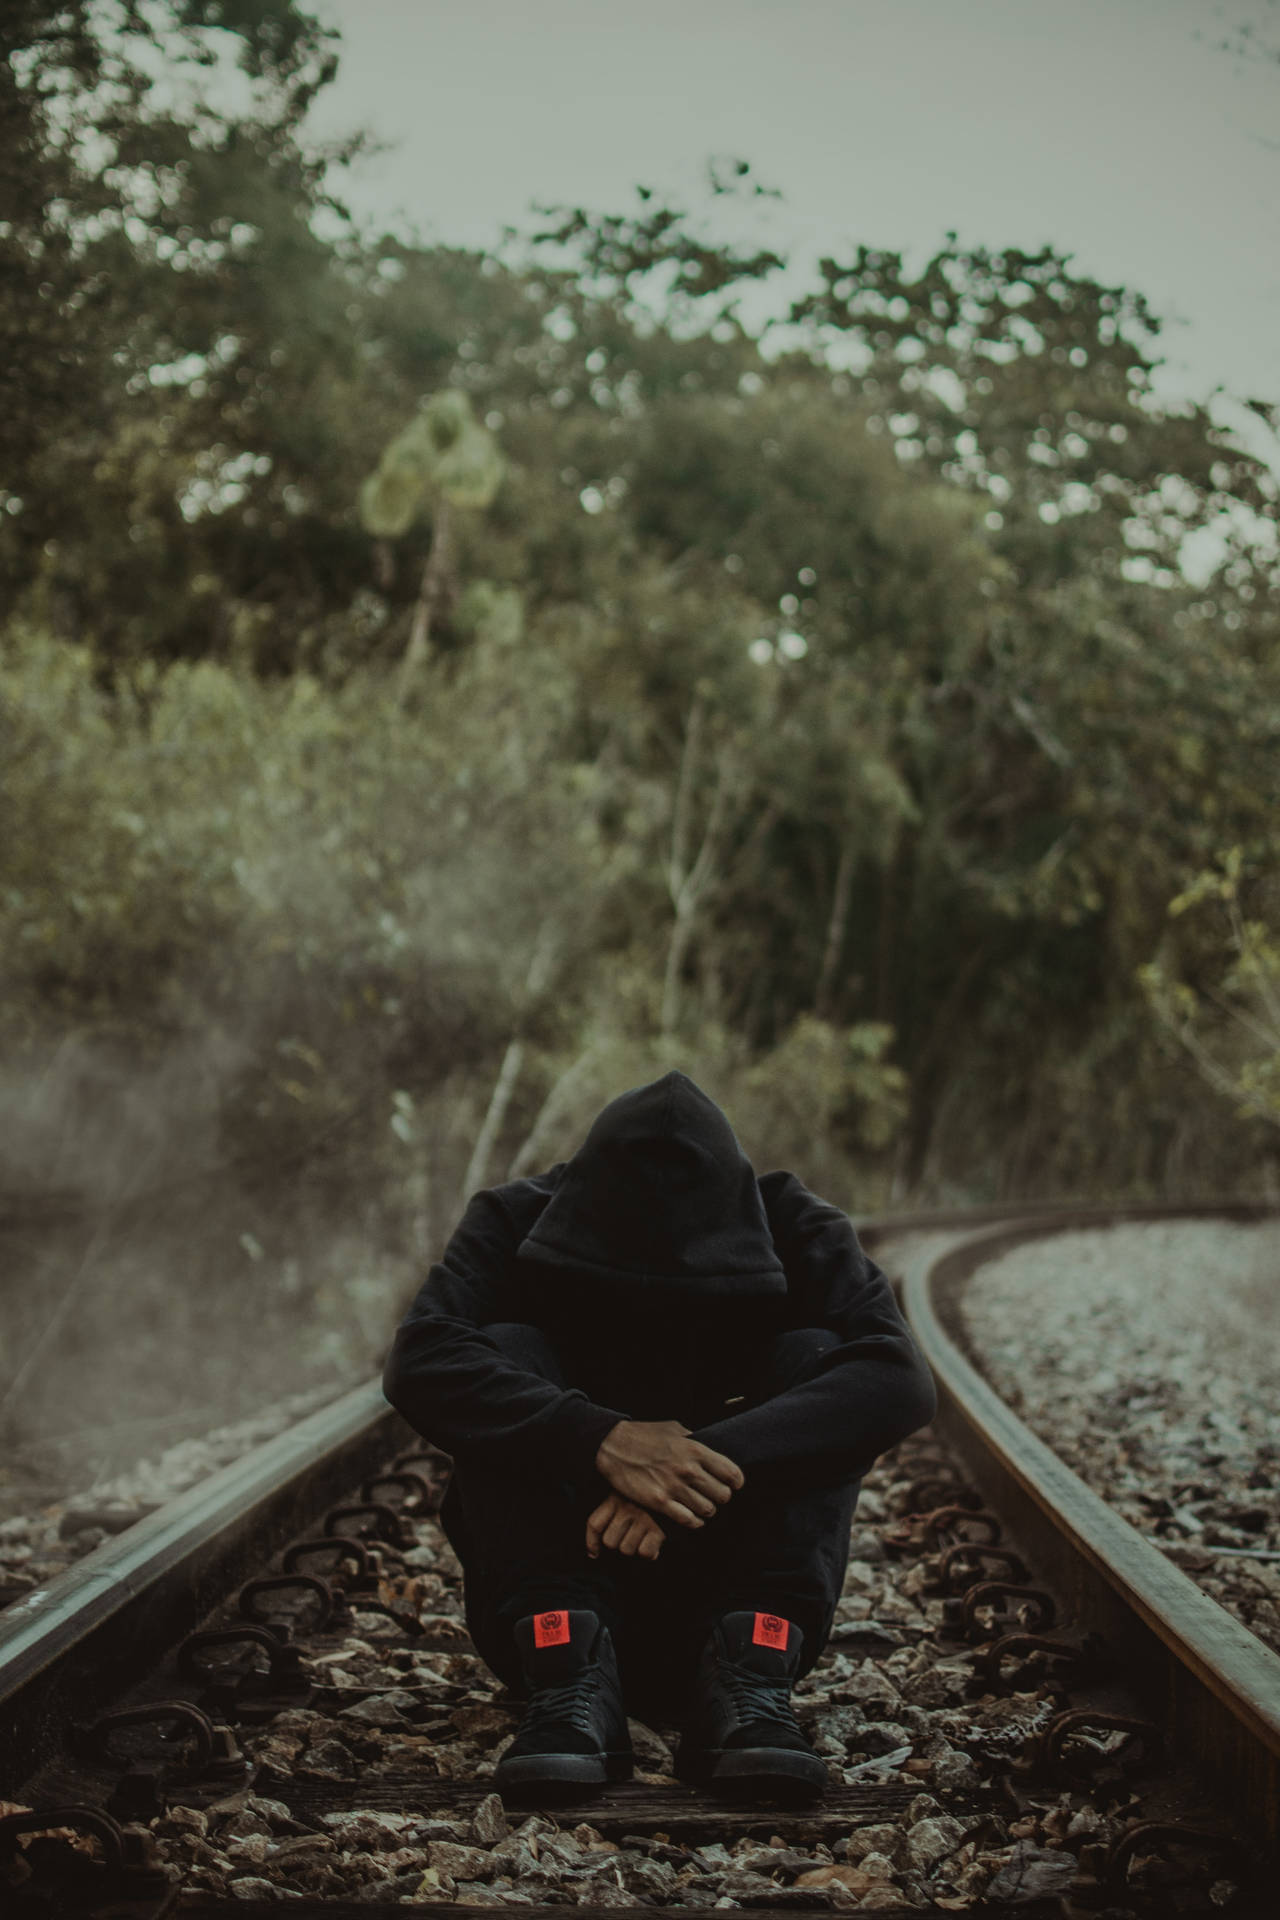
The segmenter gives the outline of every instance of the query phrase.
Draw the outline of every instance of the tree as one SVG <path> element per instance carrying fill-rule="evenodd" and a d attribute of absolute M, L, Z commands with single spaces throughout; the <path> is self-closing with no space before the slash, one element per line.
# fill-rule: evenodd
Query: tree
<path fill-rule="evenodd" d="M 293 0 L 266 0 L 253 7 L 201 0 L 161 9 L 117 2 L 18 0 L 0 26 L 0 152 L 7 222 L 0 243 L 0 354 L 6 513 L 0 528 L 0 560 L 10 599 L 26 590 L 69 637 L 88 639 L 109 659 L 226 647 L 224 583 L 238 598 L 266 587 L 272 558 L 271 510 L 294 516 L 316 462 L 316 397 L 349 350 L 338 259 L 310 224 L 327 199 L 325 169 L 342 155 L 304 152 L 299 133 L 311 100 L 336 67 L 325 30 Z M 239 113 L 214 107 L 210 85 L 235 53 L 251 87 L 252 105 Z M 241 504 L 233 550 L 219 514 Z"/>
<path fill-rule="evenodd" d="M 401 688 L 408 689 L 420 673 L 428 651 L 433 617 L 442 612 L 454 593 L 449 544 L 451 512 L 456 511 L 489 507 L 502 481 L 503 464 L 492 436 L 475 422 L 468 396 L 454 389 L 436 394 L 384 450 L 378 468 L 364 483 L 360 496 L 361 519 L 367 531 L 385 541 L 405 534 L 425 509 L 432 521 L 431 548 L 423 572 L 409 638 L 402 661 Z"/>
<path fill-rule="evenodd" d="M 1280 10 L 1276 0 L 1253 0 L 1253 18 L 1228 18 L 1222 4 L 1213 8 L 1216 24 L 1214 31 L 1225 36 L 1214 41 L 1217 50 L 1230 53 L 1238 59 L 1280 64 Z M 1197 30 L 1197 37 L 1202 39 L 1206 36 L 1202 30 Z"/>
<path fill-rule="evenodd" d="M 1172 940 L 1164 942 L 1165 951 L 1141 970 L 1140 979 L 1155 1017 L 1191 1058 L 1201 1078 L 1231 1105 L 1241 1119 L 1280 1127 L 1280 945 L 1275 912 L 1274 857 L 1263 872 L 1246 876 L 1243 849 L 1236 845 L 1168 905 L 1171 922 L 1193 912 L 1202 923 L 1207 910 L 1218 924 L 1209 932 L 1201 925 L 1199 940 L 1185 942 L 1180 964 Z M 1252 911 L 1244 903 L 1252 895 Z"/>

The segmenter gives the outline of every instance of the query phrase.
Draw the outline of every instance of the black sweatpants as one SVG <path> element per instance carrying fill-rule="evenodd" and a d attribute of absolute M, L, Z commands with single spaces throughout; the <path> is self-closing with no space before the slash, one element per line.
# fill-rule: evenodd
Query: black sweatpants
<path fill-rule="evenodd" d="M 497 1676 L 518 1693 L 523 1681 L 511 1631 L 517 1619 L 552 1608 L 591 1608 L 610 1626 L 629 1709 L 639 1717 L 679 1721 L 687 1701 L 688 1684 L 714 1618 L 741 1608 L 778 1613 L 799 1626 L 804 1636 L 800 1673 L 809 1671 L 824 1647 L 843 1585 L 858 1480 L 812 1490 L 747 1483 L 700 1530 L 663 1522 L 667 1540 L 655 1562 L 602 1547 L 595 1561 L 585 1552 L 586 1517 L 610 1490 L 602 1477 L 594 1488 L 529 1476 L 515 1459 L 496 1468 L 458 1459 L 439 1517 L 464 1569 L 465 1619 L 478 1651 Z M 798 1329 L 773 1340 L 748 1403 L 769 1398 L 804 1379 L 839 1338 L 826 1329 Z M 517 1323 L 489 1324 L 484 1331 L 517 1364 L 562 1386 L 581 1384 L 566 1377 L 565 1359 L 545 1330 Z M 683 1421 L 693 1428 L 723 1415 L 722 1407 Z"/>

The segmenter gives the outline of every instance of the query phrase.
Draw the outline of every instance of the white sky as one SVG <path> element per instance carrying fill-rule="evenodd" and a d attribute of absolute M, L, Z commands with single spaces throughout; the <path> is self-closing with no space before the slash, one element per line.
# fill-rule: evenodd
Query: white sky
<path fill-rule="evenodd" d="M 695 201 L 712 155 L 742 156 L 784 204 L 761 203 L 762 238 L 801 263 L 866 241 L 923 261 L 951 227 L 965 245 L 1055 245 L 1074 253 L 1077 270 L 1138 289 L 1167 321 L 1162 392 L 1204 399 L 1219 383 L 1234 394 L 1280 400 L 1280 63 L 1247 62 L 1214 49 L 1230 22 L 1277 20 L 1273 0 L 642 0 L 315 0 L 316 12 L 344 35 L 338 79 L 318 100 L 311 125 L 325 136 L 367 125 L 392 151 L 364 163 L 346 191 L 358 214 L 431 241 L 489 247 L 537 201 L 630 211 L 637 182 Z"/>

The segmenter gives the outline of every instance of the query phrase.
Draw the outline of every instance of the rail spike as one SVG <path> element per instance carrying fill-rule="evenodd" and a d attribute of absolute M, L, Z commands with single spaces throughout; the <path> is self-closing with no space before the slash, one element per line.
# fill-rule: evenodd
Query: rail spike
<path fill-rule="evenodd" d="M 0 1817 L 0 1873 L 19 1855 L 38 1889 L 48 1888 L 56 1904 L 47 1909 L 52 1916 L 90 1910 L 107 1901 L 164 1902 L 174 1884 L 175 1872 L 157 1861 L 154 1837 L 141 1826 L 124 1826 L 100 1808 L 75 1803 Z M 101 1849 L 101 1859 L 74 1845 L 74 1836 L 92 1839 Z M 32 1843 L 19 1848 L 25 1835 Z"/>
<path fill-rule="evenodd" d="M 329 1583 L 339 1578 L 347 1592 L 376 1591 L 381 1573 L 381 1564 L 377 1553 L 366 1540 L 343 1534 L 335 1533 L 322 1538 L 310 1538 L 294 1542 L 286 1548 L 281 1558 L 281 1573 L 290 1574 L 303 1570 L 303 1561 L 324 1555 L 331 1561 Z M 354 1571 L 348 1573 L 343 1570 L 348 1563 Z"/>
<path fill-rule="evenodd" d="M 260 1603 L 265 1595 L 291 1593 L 309 1595 L 317 1602 L 313 1617 L 307 1623 L 307 1631 L 321 1632 L 335 1624 L 341 1624 L 350 1615 L 343 1598 L 326 1582 L 317 1576 L 298 1572 L 290 1572 L 250 1580 L 238 1591 L 237 1608 L 243 1617 L 255 1623 L 270 1626 L 276 1624 Z"/>
<path fill-rule="evenodd" d="M 958 1628 L 963 1638 L 975 1640 L 989 1631 L 977 1618 L 979 1610 L 993 1609 L 996 1625 L 1010 1631 L 1017 1627 L 1037 1632 L 1055 1624 L 1056 1604 L 1052 1596 L 1043 1589 L 1002 1581 L 984 1581 L 970 1587 L 961 1598 L 944 1601 L 944 1620 L 946 1625 Z"/>
<path fill-rule="evenodd" d="M 948 1594 L 960 1594 L 978 1582 L 999 1580 L 1024 1584 L 1030 1579 L 1029 1571 L 1019 1555 L 1004 1546 L 960 1542 L 946 1548 L 938 1557 L 931 1579 L 932 1590 Z"/>
<path fill-rule="evenodd" d="M 1158 1761 L 1164 1747 L 1159 1729 L 1147 1719 L 1085 1707 L 1060 1711 L 1045 1727 L 1030 1737 L 1026 1750 L 1012 1771 L 1027 1777 L 1049 1779 L 1138 1773 Z M 1109 1750 L 1079 1744 L 1081 1735 L 1118 1734 L 1125 1736 L 1120 1746 Z"/>
<path fill-rule="evenodd" d="M 1138 1821 L 1126 1829 L 1104 1853 L 1098 1877 L 1113 1888 L 1128 1883 L 1130 1867 L 1136 1855 L 1145 1850 L 1161 1851 L 1171 1846 L 1203 1852 L 1228 1851 L 1239 1845 L 1236 1837 L 1222 1830 L 1204 1828 L 1177 1821 L 1153 1819 Z"/>
<path fill-rule="evenodd" d="M 1087 1634 L 1080 1641 L 1020 1630 L 1008 1632 L 974 1649 L 969 1658 L 977 1684 L 1010 1692 L 1023 1691 L 1038 1684 L 1062 1690 L 1082 1683 L 1094 1676 L 1100 1667 L 1102 1648 L 1097 1635 Z M 1005 1672 L 1005 1662 L 1011 1660 L 1019 1662 L 1011 1674 Z"/>

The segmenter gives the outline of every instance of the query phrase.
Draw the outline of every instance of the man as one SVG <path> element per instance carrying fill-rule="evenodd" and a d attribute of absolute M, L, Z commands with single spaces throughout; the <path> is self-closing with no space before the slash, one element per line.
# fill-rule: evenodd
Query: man
<path fill-rule="evenodd" d="M 628 1777 L 633 1767 L 626 1712 L 683 1726 L 676 1771 L 686 1780 L 743 1795 L 821 1791 L 827 1775 L 794 1717 L 789 1689 L 820 1657 L 842 1587 L 859 1479 L 877 1456 L 933 1417 L 934 1387 L 879 1269 L 864 1255 L 848 1218 L 783 1171 L 757 1178 L 722 1111 L 680 1072 L 612 1100 L 573 1157 L 544 1174 L 476 1194 L 401 1326 L 385 1372 L 385 1392 L 409 1423 L 455 1458 L 440 1520 L 462 1563 L 467 1624 L 482 1658 L 529 1706 L 495 1773 L 497 1787 L 582 1786 Z"/>

